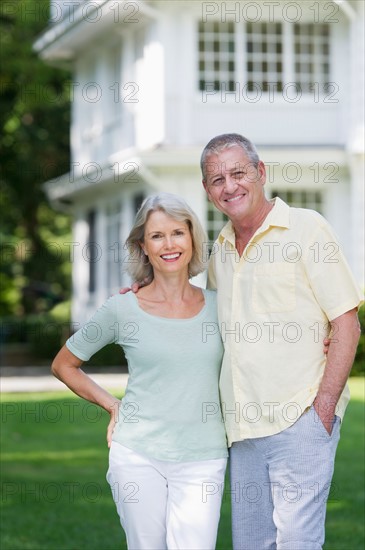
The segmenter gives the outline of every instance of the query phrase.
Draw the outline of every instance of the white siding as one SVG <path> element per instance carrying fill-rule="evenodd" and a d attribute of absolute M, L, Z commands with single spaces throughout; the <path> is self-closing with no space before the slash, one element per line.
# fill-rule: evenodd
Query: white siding
<path fill-rule="evenodd" d="M 326 0 L 315 2 L 213 2 L 164 0 L 138 3 L 133 24 L 115 20 L 115 2 L 102 2 L 105 16 L 100 25 L 81 22 L 64 35 L 65 20 L 61 26 L 59 42 L 51 37 L 45 57 L 56 60 L 70 54 L 74 75 L 71 132 L 72 162 L 70 173 L 64 180 L 64 189 L 83 173 L 85 186 L 77 185 L 72 197 L 74 221 L 73 298 L 72 314 L 75 321 L 83 322 L 110 293 L 117 291 L 118 279 L 109 255 L 115 255 L 114 240 L 118 231 L 121 245 L 120 260 L 128 254 L 122 247 L 134 219 L 134 197 L 143 190 L 147 194 L 162 191 L 182 194 L 206 225 L 207 205 L 198 165 L 200 151 L 210 138 L 220 133 L 240 132 L 256 143 L 263 160 L 268 162 L 271 172 L 266 187 L 268 197 L 273 190 L 319 191 L 323 198 L 323 212 L 338 234 L 357 279 L 363 283 L 364 257 L 364 2 L 342 5 Z M 247 93 L 247 56 L 246 21 L 254 21 L 257 14 L 260 21 L 281 22 L 283 27 L 283 56 L 277 56 L 283 63 L 282 81 L 286 92 L 260 92 L 255 99 Z M 236 87 L 234 93 L 199 91 L 198 21 L 233 21 L 235 25 L 235 65 Z M 317 95 L 316 90 L 299 95 L 293 84 L 295 79 L 294 23 L 312 23 L 327 21 L 330 29 L 330 80 L 335 85 L 324 94 Z M 87 213 L 92 207 L 96 212 L 96 232 L 103 256 L 96 266 L 96 287 L 92 294 L 88 293 L 89 263 L 82 251 L 88 240 Z M 58 4 L 66 15 L 70 9 L 69 1 L 52 0 L 51 15 L 57 28 Z M 120 204 L 120 226 L 109 224 L 110 207 Z M 100 168 L 100 185 L 92 185 L 92 166 Z M 130 281 L 122 271 L 119 281 L 123 285 Z M 126 173 L 132 162 L 135 167 L 131 177 Z M 300 179 L 295 178 L 296 165 L 300 171 Z M 121 177 L 116 178 L 118 164 Z M 203 276 L 197 282 L 203 284 Z"/>

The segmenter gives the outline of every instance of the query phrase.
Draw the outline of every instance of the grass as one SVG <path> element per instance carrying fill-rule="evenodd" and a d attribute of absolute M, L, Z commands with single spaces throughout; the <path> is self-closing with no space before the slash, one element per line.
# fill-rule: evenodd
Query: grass
<path fill-rule="evenodd" d="M 105 441 L 105 431 L 108 415 L 96 407 L 74 397 L 69 393 L 49 393 L 45 394 L 8 394 L 3 396 L 1 423 L 1 437 L 2 459 L 1 467 L 2 491 L 1 550 L 79 550 L 83 548 L 90 550 L 120 550 L 126 548 L 125 540 L 105 476 L 108 458 L 108 450 Z M 353 396 L 345 418 L 337 456 L 335 474 L 327 511 L 325 550 L 363 550 L 364 532 L 364 378 L 351 378 L 350 383 Z M 231 550 L 229 490 L 228 486 L 224 494 L 217 549 L 222 550 Z"/>

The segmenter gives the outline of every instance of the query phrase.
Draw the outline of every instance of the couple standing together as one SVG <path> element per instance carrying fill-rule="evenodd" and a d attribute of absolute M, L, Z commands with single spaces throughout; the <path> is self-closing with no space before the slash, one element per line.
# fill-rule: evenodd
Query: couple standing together
<path fill-rule="evenodd" d="M 188 280 L 204 270 L 204 233 L 194 213 L 180 197 L 163 193 L 144 200 L 127 241 L 134 260 L 127 267 L 133 280 L 148 283 L 137 291 L 113 296 L 96 312 L 90 323 L 71 337 L 53 361 L 52 372 L 77 394 L 110 412 L 107 437 L 110 448 L 108 479 L 130 550 L 210 550 L 215 548 L 226 465 L 229 447 L 233 546 L 235 550 L 320 550 L 323 544 L 326 503 L 330 489 L 340 425 L 349 397 L 347 382 L 359 337 L 357 311 L 362 299 L 329 224 L 315 211 L 288 207 L 279 197 L 269 202 L 264 195 L 265 167 L 251 142 L 238 134 L 225 134 L 210 140 L 201 157 L 203 184 L 211 202 L 230 219 L 220 233 L 210 256 L 207 291 L 194 286 Z M 111 341 L 122 345 L 128 362 L 129 380 L 124 398 L 120 401 L 92 381 L 79 367 L 95 353 Z M 97 324 L 100 337 L 95 341 L 87 332 Z M 323 342 L 332 330 L 327 355 L 323 350 Z"/>

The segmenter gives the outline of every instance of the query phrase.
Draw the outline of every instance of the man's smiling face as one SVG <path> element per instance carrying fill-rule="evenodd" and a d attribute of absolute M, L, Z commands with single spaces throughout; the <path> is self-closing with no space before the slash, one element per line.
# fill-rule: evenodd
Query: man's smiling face
<path fill-rule="evenodd" d="M 266 199 L 263 190 L 266 179 L 265 165 L 260 161 L 257 166 L 252 163 L 243 149 L 236 145 L 224 149 L 216 154 L 212 154 L 206 157 L 205 168 L 205 177 L 203 183 L 209 198 L 219 210 L 225 213 L 234 223 L 244 220 L 248 222 L 253 221 Z"/>

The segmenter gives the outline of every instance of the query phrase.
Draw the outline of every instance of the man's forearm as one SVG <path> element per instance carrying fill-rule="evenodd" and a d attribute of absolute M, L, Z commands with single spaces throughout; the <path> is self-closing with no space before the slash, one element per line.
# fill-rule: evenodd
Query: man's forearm
<path fill-rule="evenodd" d="M 323 377 L 314 403 L 316 410 L 328 432 L 331 432 L 331 427 L 336 410 L 337 403 L 346 383 L 352 367 L 360 334 L 360 328 L 356 309 L 353 309 L 333 320 L 331 324 L 333 332 L 331 342 L 327 356 L 327 362 Z"/>

